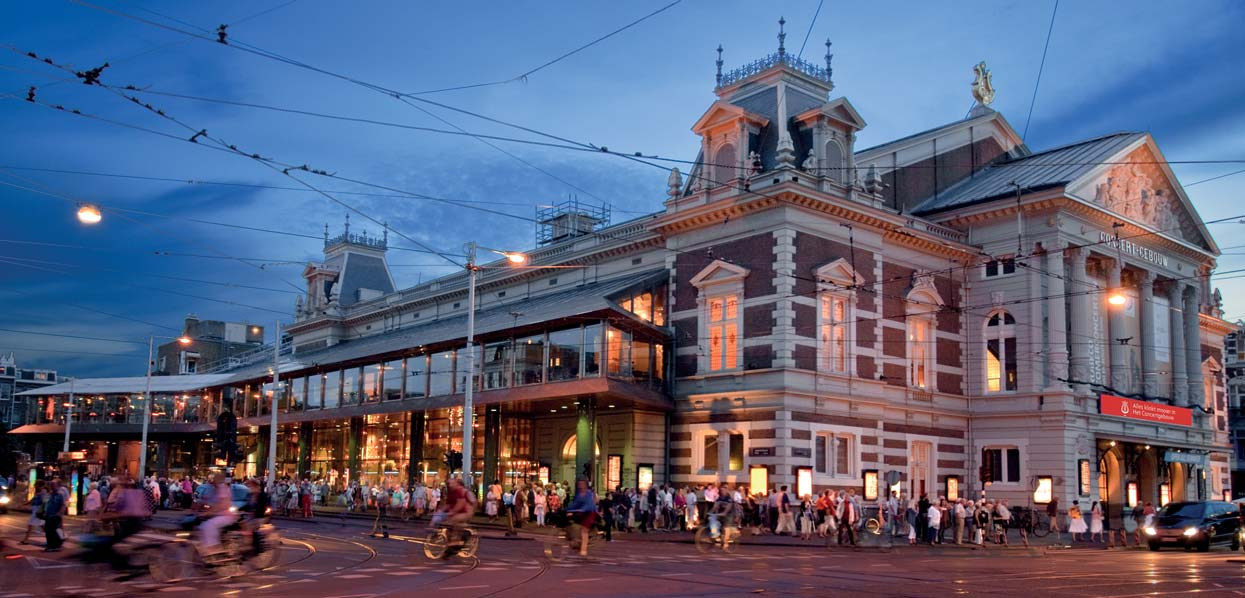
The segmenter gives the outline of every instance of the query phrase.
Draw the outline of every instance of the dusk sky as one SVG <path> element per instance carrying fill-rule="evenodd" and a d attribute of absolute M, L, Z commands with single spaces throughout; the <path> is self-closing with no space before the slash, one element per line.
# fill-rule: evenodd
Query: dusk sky
<path fill-rule="evenodd" d="M 392 188 L 451 200 L 458 205 L 409 197 L 303 172 L 292 173 L 427 246 L 458 255 L 467 241 L 514 250 L 534 246 L 534 208 L 571 197 L 612 206 L 614 223 L 656 211 L 665 197 L 665 171 L 614 156 L 492 140 L 512 157 L 474 138 L 313 117 L 148 93 L 160 92 L 541 141 L 550 140 L 417 101 L 409 104 L 352 83 L 77 3 L 50 0 L 6 5 L 0 72 L 0 329 L 136 340 L 131 344 L 0 331 L 0 353 L 15 352 L 20 366 L 54 368 L 70 376 L 141 375 L 148 334 L 177 335 L 185 314 L 266 325 L 291 321 L 302 265 L 321 256 L 323 225 L 339 234 L 347 210 L 253 160 L 184 141 L 191 135 L 180 125 L 23 54 L 33 52 L 80 71 L 109 62 L 100 79 L 113 86 L 134 85 L 154 108 L 245 151 Z M 971 106 L 972 65 L 984 59 L 993 72 L 997 108 L 1035 151 L 1119 130 L 1149 130 L 1169 161 L 1216 162 L 1172 165 L 1204 220 L 1245 214 L 1239 191 L 1245 183 L 1245 80 L 1240 75 L 1245 49 L 1245 4 L 1238 2 L 1063 2 L 1059 7 L 1031 122 L 1027 118 L 1054 1 L 823 3 L 802 56 L 821 64 L 826 37 L 833 39 L 835 96 L 847 96 L 868 123 L 856 147 L 866 147 L 963 118 Z M 622 2 L 415 3 L 263 0 L 247 2 L 159 2 L 91 0 L 98 7 L 213 38 L 216 27 L 227 22 L 229 39 L 330 71 L 406 93 L 510 79 L 669 4 L 670 0 Z M 819 3 L 815 0 L 761 2 L 686 0 L 612 37 L 516 82 L 420 96 L 571 140 L 692 161 L 700 144 L 689 128 L 713 101 L 715 49 L 721 43 L 727 70 L 776 50 L 779 16 L 787 18 L 787 50 L 798 53 Z M 1245 227 L 1234 220 L 1208 226 L 1225 253 L 1219 261 L 1227 319 L 1245 318 L 1245 278 L 1231 279 L 1245 264 Z M 456 267 L 391 233 L 389 259 L 400 288 L 452 272 Z M 79 200 L 101 204 L 105 221 L 88 229 L 73 217 Z M 40 101 L 168 135 L 164 136 L 25 102 L 32 84 Z M 351 229 L 378 232 L 379 227 L 356 215 Z"/>

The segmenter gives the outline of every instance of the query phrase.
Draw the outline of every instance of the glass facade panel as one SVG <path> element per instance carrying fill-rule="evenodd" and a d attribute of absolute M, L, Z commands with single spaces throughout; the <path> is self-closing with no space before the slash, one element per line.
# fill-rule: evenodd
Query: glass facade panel
<path fill-rule="evenodd" d="M 361 483 L 389 488 L 400 484 L 405 485 L 408 457 L 409 413 L 397 413 L 366 416 L 363 432 L 360 459 L 360 471 L 357 477 Z"/>
<path fill-rule="evenodd" d="M 323 405 L 323 394 L 325 379 L 324 374 L 314 374 L 307 377 L 306 400 L 306 409 L 320 409 Z"/>
<path fill-rule="evenodd" d="M 516 339 L 514 350 L 515 355 L 514 378 L 516 385 L 540 384 L 544 379 L 543 365 L 545 356 L 545 334 Z"/>
<path fill-rule="evenodd" d="M 360 367 L 344 368 L 341 373 L 342 379 L 341 405 L 357 405 L 360 401 L 361 384 Z"/>
<path fill-rule="evenodd" d="M 481 388 L 480 382 L 481 358 L 482 346 L 477 344 L 470 348 L 474 365 L 468 365 L 467 352 L 469 348 L 465 347 L 459 349 L 456 353 L 456 381 L 454 392 L 459 393 L 464 393 L 468 382 L 468 377 L 467 368 L 472 367 L 471 382 L 475 391 Z"/>
<path fill-rule="evenodd" d="M 303 377 L 293 381 L 289 400 L 287 410 L 294 412 L 303 410 L 305 406 L 307 385 L 307 378 Z"/>
<path fill-rule="evenodd" d="M 647 342 L 636 341 L 631 344 L 631 362 L 632 378 L 638 383 L 645 384 L 649 384 L 652 379 L 651 369 L 652 363 L 652 344 Z"/>
<path fill-rule="evenodd" d="M 631 376 L 631 333 L 612 327 L 608 327 L 606 335 L 608 367 L 608 376 L 626 378 Z"/>
<path fill-rule="evenodd" d="M 324 479 L 328 481 L 334 494 L 342 492 L 346 483 L 347 454 L 349 429 L 348 424 L 342 420 L 318 421 L 313 423 L 311 443 L 310 478 L 315 479 Z"/>
<path fill-rule="evenodd" d="M 448 395 L 454 393 L 455 365 L 455 351 L 445 351 L 431 355 L 428 374 L 430 383 L 429 396 L 437 396 Z"/>
<path fill-rule="evenodd" d="M 381 397 L 381 367 L 379 363 L 363 366 L 361 376 L 361 398 L 363 403 L 372 403 L 380 401 Z"/>
<path fill-rule="evenodd" d="M 508 340 L 484 345 L 484 353 L 481 365 L 484 378 L 483 389 L 488 390 L 510 387 L 512 353 L 510 340 Z"/>
<path fill-rule="evenodd" d="M 324 376 L 323 407 L 327 409 L 338 407 L 341 402 L 341 382 L 342 378 L 340 370 L 333 370 L 335 371 L 326 372 Z"/>
<path fill-rule="evenodd" d="M 580 374 L 581 354 L 581 347 L 583 343 L 583 329 L 578 327 L 568 330 L 557 331 L 549 333 L 549 356 L 547 372 L 549 381 L 568 380 L 578 378 Z"/>
<path fill-rule="evenodd" d="M 422 398 L 428 395 L 428 355 L 421 355 L 419 356 L 407 358 L 405 365 L 405 381 L 404 398 Z"/>
<path fill-rule="evenodd" d="M 403 395 L 402 388 L 404 373 L 402 360 L 395 360 L 384 363 L 381 367 L 382 371 L 382 400 L 396 400 L 401 399 Z"/>
<path fill-rule="evenodd" d="M 586 325 L 584 332 L 584 376 L 598 376 L 601 372 L 601 367 L 603 343 L 603 327 L 601 323 Z"/>

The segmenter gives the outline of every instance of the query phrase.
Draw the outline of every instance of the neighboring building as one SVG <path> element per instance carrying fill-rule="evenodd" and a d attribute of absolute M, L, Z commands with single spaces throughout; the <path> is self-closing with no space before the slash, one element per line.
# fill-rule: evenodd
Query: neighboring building
<path fill-rule="evenodd" d="M 180 375 L 217 372 L 233 368 L 247 361 L 250 355 L 263 347 L 264 327 L 253 323 L 228 322 L 213 320 L 201 320 L 193 314 L 188 314 L 184 321 L 183 334 L 192 339 L 190 344 L 184 345 L 174 339 L 157 346 L 153 373 L 157 375 Z"/>
<path fill-rule="evenodd" d="M 468 278 L 466 271 L 396 291 L 384 263 L 385 242 L 349 233 L 326 243 L 324 263 L 306 267 L 307 297 L 296 304 L 291 357 L 281 364 L 278 470 L 333 481 L 444 480 L 446 456 L 461 448 L 463 389 L 475 387 L 477 447 L 468 463 L 487 480 L 590 478 L 597 486 L 766 482 L 885 492 L 1003 497 L 1022 507 L 1049 493 L 1066 505 L 1101 500 L 1114 521 L 1135 502 L 1217 497 L 1229 488 L 1229 442 L 1224 391 L 1224 336 L 1234 328 L 1222 319 L 1207 282 L 1220 252 L 1148 133 L 1114 133 L 1039 152 L 1026 147 L 1004 117 L 987 106 L 993 94 L 984 65 L 979 65 L 975 107 L 966 118 L 864 150 L 854 146 L 866 120 L 845 97 L 831 99 L 831 70 L 785 53 L 780 51 L 732 72 L 718 72 L 715 100 L 691 128 L 703 141 L 691 173 L 671 172 L 664 210 L 604 228 L 595 213 L 544 214 L 547 230 L 525 269 L 508 269 L 503 259 L 479 269 L 475 346 L 466 346 Z M 160 395 L 155 426 L 161 452 L 193 456 L 214 418 L 227 409 L 238 415 L 248 456 L 242 472 L 257 472 L 266 459 L 270 368 L 261 360 L 216 378 L 182 377 Z M 114 414 L 126 408 L 140 381 L 92 380 Z M 42 394 L 50 415 L 19 433 L 56 435 L 60 387 Z M 133 425 L 86 422 L 83 438 Z"/>
<path fill-rule="evenodd" d="M 27 405 L 30 400 L 27 396 L 18 394 L 26 391 L 51 386 L 64 380 L 59 379 L 55 370 L 21 368 L 17 366 L 14 355 L 11 351 L 8 355 L 0 355 L 0 430 L 9 430 L 32 422 L 33 413 L 29 411 Z"/>
<path fill-rule="evenodd" d="M 1232 454 L 1231 467 L 1232 487 L 1237 497 L 1245 496 L 1245 322 L 1237 321 L 1235 330 L 1225 337 L 1224 369 L 1226 379 L 1229 416 L 1229 428 L 1234 449 Z"/>

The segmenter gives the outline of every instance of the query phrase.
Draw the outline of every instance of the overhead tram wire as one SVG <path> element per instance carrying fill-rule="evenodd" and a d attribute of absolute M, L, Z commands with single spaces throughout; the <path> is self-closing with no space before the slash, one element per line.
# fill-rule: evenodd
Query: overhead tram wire
<path fill-rule="evenodd" d="M 284 315 L 289 315 L 286 311 L 279 310 L 222 299 L 207 297 L 183 292 L 120 281 L 113 281 L 113 284 L 118 284 L 144 290 L 170 294 L 200 300 L 230 305 L 255 310 Z M 40 270 L 71 277 L 75 274 L 66 271 L 8 259 L 0 257 L 0 262 L 31 269 Z"/>
<path fill-rule="evenodd" d="M 35 331 L 6 328 L 0 328 L 0 332 L 5 332 L 38 336 L 46 336 L 84 340 L 88 340 L 129 344 L 146 345 L 147 341 L 139 341 L 123 339 L 88 336 L 77 335 L 39 331 Z"/>
<path fill-rule="evenodd" d="M 4 259 L 53 266 L 84 269 L 95 271 L 137 275 L 176 281 L 219 286 L 243 290 L 251 290 L 291 294 L 302 296 L 304 294 L 302 290 L 293 291 L 284 289 L 191 278 L 145 272 L 107 268 L 103 268 L 91 265 L 85 265 L 5 255 L 0 255 Z"/>
<path fill-rule="evenodd" d="M 84 305 L 68 301 L 58 300 L 60 303 L 83 310 L 103 315 L 114 318 L 141 324 L 152 327 L 171 331 L 182 332 L 181 329 L 119 314 L 115 314 Z M 6 291 L 39 300 L 45 299 L 35 294 L 11 288 L 6 289 Z"/>
<path fill-rule="evenodd" d="M 526 82 L 529 77 L 537 72 L 555 64 L 593 46 L 627 30 L 679 4 L 682 0 L 675 0 L 629 23 L 574 49 L 564 53 L 535 67 L 508 79 L 449 87 L 415 92 L 412 92 L 408 95 L 421 95 L 469 89 L 509 84 L 515 82 Z"/>
<path fill-rule="evenodd" d="M 797 59 L 802 58 L 802 54 L 816 22 L 820 12 L 823 6 L 824 0 L 819 0 L 818 4 L 807 31 L 805 37 L 797 54 Z"/>
<path fill-rule="evenodd" d="M 1033 112 L 1047 55 L 1059 4 L 1059 0 L 1055 0 L 1045 41 L 1043 51 L 1027 117 L 1021 137 L 1022 144 L 1027 137 L 1027 132 L 1030 126 Z"/>

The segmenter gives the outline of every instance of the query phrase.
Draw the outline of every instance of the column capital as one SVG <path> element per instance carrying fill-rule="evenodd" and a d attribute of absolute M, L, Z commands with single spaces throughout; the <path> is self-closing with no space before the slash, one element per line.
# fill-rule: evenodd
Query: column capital
<path fill-rule="evenodd" d="M 1142 286 L 1153 287 L 1157 277 L 1155 273 L 1148 270 L 1140 271 L 1140 274 L 1137 278 L 1138 282 L 1138 286 Z"/>
<path fill-rule="evenodd" d="M 1177 308 L 1182 299 L 1184 285 L 1176 281 L 1168 281 L 1165 285 L 1165 290 L 1172 308 Z"/>

